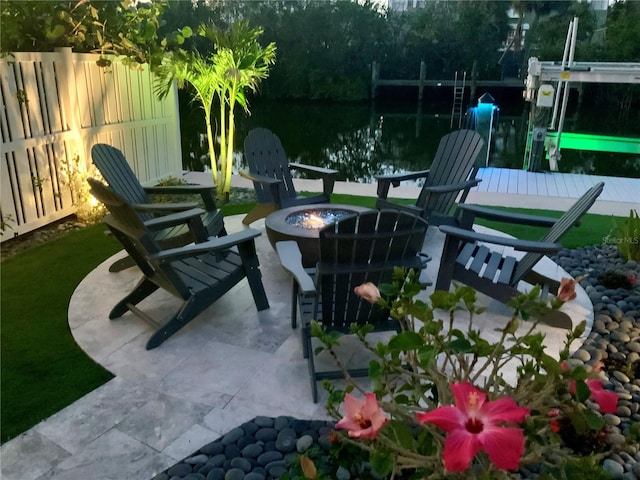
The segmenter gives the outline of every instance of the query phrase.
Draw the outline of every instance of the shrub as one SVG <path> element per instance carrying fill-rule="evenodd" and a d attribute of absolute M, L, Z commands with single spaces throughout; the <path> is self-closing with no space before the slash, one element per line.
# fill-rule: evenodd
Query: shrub
<path fill-rule="evenodd" d="M 540 302 L 540 287 L 512 298 L 513 316 L 501 330 L 498 341 L 491 343 L 473 324 L 474 315 L 483 311 L 476 304 L 476 293 L 471 287 L 456 287 L 454 292 L 435 291 L 427 302 L 415 298 L 420 290 L 415 273 L 396 269 L 393 285 L 379 285 L 379 295 L 370 294 L 376 286 L 369 284 L 355 293 L 389 310 L 403 328 L 386 343 L 370 344 L 365 337 L 372 328 L 354 326 L 353 331 L 375 358 L 370 362 L 369 371 L 373 392 L 363 391 L 347 374 L 348 386 L 342 391 L 326 381 L 325 386 L 329 392 L 327 411 L 338 420 L 334 441 L 361 448 L 362 456 L 350 454 L 340 459 L 340 464 L 354 472 L 352 461 L 369 464 L 379 477 L 404 478 L 511 478 L 511 471 L 527 467 L 551 478 L 568 478 L 569 471 L 589 466 L 589 478 L 606 478 L 598 462 L 604 451 L 609 433 L 601 414 L 616 411 L 618 394 L 603 387 L 602 365 L 586 365 L 570 357 L 570 344 L 584 333 L 585 321 L 569 331 L 558 360 L 545 353 L 544 336 L 536 331 L 537 324 L 551 314 L 562 314 L 563 299 L 571 299 L 575 281 L 563 278 L 564 290 L 548 303 Z M 312 330 L 340 365 L 335 349 L 337 339 L 314 322 Z M 466 327 L 457 328 L 454 319 L 461 311 L 470 317 Z M 514 379 L 506 376 L 506 369 L 517 372 Z M 519 329 L 521 320 L 531 320 L 524 329 Z"/>
<path fill-rule="evenodd" d="M 627 260 L 640 261 L 640 218 L 636 210 L 630 210 L 629 218 L 621 224 L 614 222 L 614 227 L 606 238 L 607 243 L 612 243 L 616 245 L 621 255 Z"/>

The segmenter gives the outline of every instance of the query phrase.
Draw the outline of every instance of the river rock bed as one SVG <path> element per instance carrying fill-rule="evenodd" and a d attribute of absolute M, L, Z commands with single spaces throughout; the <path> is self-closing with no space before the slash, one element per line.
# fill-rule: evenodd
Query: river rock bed
<path fill-rule="evenodd" d="M 300 454 L 304 453 L 315 445 L 328 451 L 330 444 L 328 436 L 333 427 L 333 422 L 302 420 L 284 416 L 274 418 L 260 416 L 233 429 L 218 439 L 206 445 L 180 462 L 154 477 L 153 480 L 262 480 L 279 478 L 286 474 L 295 479 L 294 463 Z"/>
<path fill-rule="evenodd" d="M 619 396 L 617 413 L 605 415 L 609 431 L 607 443 L 614 447 L 630 437 L 632 427 L 640 425 L 640 263 L 625 260 L 614 245 L 597 245 L 589 247 L 562 250 L 552 259 L 574 278 L 587 275 L 580 283 L 588 295 L 594 307 L 594 321 L 592 329 L 581 347 L 573 356 L 588 365 L 594 365 L 601 361 L 608 381 L 603 388 L 615 391 Z M 623 451 L 609 454 L 604 461 L 604 468 L 616 478 L 632 480 L 640 478 L 640 446 L 637 441 L 626 446 Z M 612 276 L 628 280 L 626 289 L 606 281 Z"/>

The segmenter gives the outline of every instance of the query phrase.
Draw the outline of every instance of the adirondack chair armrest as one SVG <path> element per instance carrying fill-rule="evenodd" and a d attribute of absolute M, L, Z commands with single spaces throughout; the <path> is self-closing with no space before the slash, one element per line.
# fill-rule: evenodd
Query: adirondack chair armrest
<path fill-rule="evenodd" d="M 333 191 L 336 175 L 337 177 L 337 170 L 319 167 L 293 162 L 289 164 L 290 169 L 294 169 L 303 171 L 314 174 L 317 174 L 321 176 L 323 183 L 323 193 L 328 197 L 330 197 Z"/>
<path fill-rule="evenodd" d="M 294 162 L 290 162 L 289 167 L 293 169 L 305 171 L 311 173 L 315 173 L 323 176 L 328 175 L 337 175 L 338 171 L 333 169 L 326 168 L 320 167 Z"/>
<path fill-rule="evenodd" d="M 419 179 L 420 178 L 427 178 L 431 170 L 421 170 L 423 171 L 418 171 L 386 175 L 375 176 L 377 183 L 377 194 L 378 198 L 385 199 L 387 198 L 390 186 L 398 187 L 402 181 Z"/>
<path fill-rule="evenodd" d="M 457 207 L 462 211 L 461 225 L 471 227 L 475 221 L 476 216 L 484 219 L 506 223 L 519 224 L 549 228 L 557 222 L 557 218 L 535 215 L 507 212 L 487 207 L 468 204 L 462 204 Z M 577 221 L 576 225 L 580 224 Z"/>
<path fill-rule="evenodd" d="M 284 183 L 282 179 L 278 179 L 251 173 L 246 171 L 241 171 L 239 175 L 254 182 L 260 183 L 268 187 L 271 195 L 271 198 L 276 200 L 276 203 L 280 204 L 280 200 L 281 196 L 280 192 L 281 188 L 284 188 Z"/>
<path fill-rule="evenodd" d="M 282 179 L 278 179 L 261 175 L 251 173 L 247 171 L 240 171 L 239 173 L 242 177 L 255 182 L 262 183 L 268 185 L 275 185 L 283 183 Z"/>
<path fill-rule="evenodd" d="M 563 248 L 561 244 L 556 243 L 522 240 L 510 237 L 506 237 L 480 233 L 474 231 L 445 225 L 439 226 L 439 230 L 449 236 L 469 242 L 481 242 L 510 247 L 516 250 L 534 253 L 551 254 L 556 253 Z"/>
<path fill-rule="evenodd" d="M 312 294 L 316 292 L 315 282 L 304 268 L 302 262 L 302 255 L 296 241 L 282 241 L 276 243 L 276 249 L 283 267 L 293 275 L 294 279 L 298 284 L 300 293 L 305 294 Z"/>
<path fill-rule="evenodd" d="M 474 179 L 458 183 L 452 184 L 442 185 L 436 186 L 424 187 L 424 191 L 428 192 L 439 193 L 447 193 L 465 190 L 465 189 L 474 187 L 479 184 L 483 180 L 479 179 Z"/>
<path fill-rule="evenodd" d="M 208 185 L 200 185 L 186 184 L 188 185 L 164 186 L 143 187 L 147 194 L 164 194 L 168 195 L 185 194 L 200 195 L 207 210 L 216 210 L 217 208 L 215 198 L 216 190 L 216 186 Z"/>
<path fill-rule="evenodd" d="M 203 254 L 227 250 L 242 243 L 249 242 L 254 242 L 255 238 L 260 236 L 262 232 L 249 228 L 239 232 L 219 237 L 211 237 L 208 241 L 200 243 L 192 244 L 182 247 L 169 249 L 150 255 L 153 258 L 162 261 L 169 261 L 192 257 Z"/>
<path fill-rule="evenodd" d="M 200 208 L 191 208 L 191 209 L 162 216 L 145 221 L 144 224 L 149 228 L 163 228 L 183 224 L 193 218 L 199 218 L 203 214 L 207 212 Z"/>
<path fill-rule="evenodd" d="M 131 206 L 137 211 L 150 213 L 157 214 L 162 214 L 186 211 L 199 207 L 197 202 L 182 202 L 180 203 L 164 203 L 142 204 L 132 204 Z"/>

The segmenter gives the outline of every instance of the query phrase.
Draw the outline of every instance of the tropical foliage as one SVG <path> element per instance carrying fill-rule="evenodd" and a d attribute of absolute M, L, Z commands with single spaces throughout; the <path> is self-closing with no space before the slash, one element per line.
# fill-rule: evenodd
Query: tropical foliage
<path fill-rule="evenodd" d="M 528 57 L 535 55 L 544 60 L 561 60 L 569 21 L 577 15 L 580 21 L 576 60 L 640 62 L 640 32 L 636 27 L 640 19 L 640 4 L 636 2 L 615 2 L 609 8 L 605 23 L 601 25 L 587 2 L 514 0 L 510 2 L 477 0 L 465 2 L 425 2 L 424 7 L 401 12 L 387 11 L 372 1 L 250 1 L 196 0 L 192 1 L 156 0 L 146 2 L 81 0 L 48 2 L 35 2 L 27 0 L 2 0 L 0 47 L 4 51 L 46 51 L 59 46 L 72 46 L 76 51 L 125 54 L 131 61 L 158 65 L 165 52 L 180 49 L 198 52 L 205 59 L 216 49 L 205 37 L 184 35 L 189 31 L 196 32 L 201 23 L 225 30 L 238 19 L 264 27 L 263 42 L 277 44 L 279 59 L 262 88 L 262 95 L 270 98 L 356 100 L 367 98 L 372 61 L 380 63 L 382 78 L 417 78 L 420 60 L 425 60 L 428 78 L 452 78 L 456 71 L 476 71 L 479 78 L 498 78 L 506 67 L 504 46 L 509 44 L 513 50 L 513 60 L 524 72 Z M 510 28 L 506 12 L 510 7 L 517 13 L 516 41 L 509 43 Z M 612 94 L 607 99 L 622 98 L 625 105 L 638 96 L 626 88 L 624 95 Z M 520 42 L 525 24 L 529 24 L 523 49 Z"/>
<path fill-rule="evenodd" d="M 268 76 L 269 68 L 275 61 L 276 46 L 272 43 L 262 48 L 257 39 L 262 33 L 262 28 L 251 28 L 247 22 L 241 21 L 235 23 L 228 32 L 211 26 L 200 26 L 199 34 L 212 42 L 215 51 L 206 59 L 196 51 L 190 52 L 181 49 L 166 56 L 162 64 L 156 70 L 156 91 L 160 97 L 166 97 L 176 79 L 180 88 L 190 84 L 193 90 L 193 99 L 199 102 L 204 111 L 211 169 L 218 196 L 223 199 L 228 198 L 231 190 L 231 179 L 233 160 L 235 125 L 235 110 L 236 104 L 240 105 L 245 111 L 249 111 L 246 93 L 256 91 L 261 80 Z M 215 99 L 219 108 L 218 120 L 219 150 L 216 156 L 216 137 L 212 121 L 212 111 Z M 191 29 L 187 26 L 183 30 L 186 37 L 191 37 Z"/>

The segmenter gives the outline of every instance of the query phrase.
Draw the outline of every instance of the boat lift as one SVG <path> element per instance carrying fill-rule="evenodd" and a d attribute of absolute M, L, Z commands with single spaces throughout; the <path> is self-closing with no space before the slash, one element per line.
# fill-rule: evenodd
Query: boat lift
<path fill-rule="evenodd" d="M 573 60 L 577 36 L 578 18 L 574 17 L 569 26 L 562 62 L 539 61 L 535 56 L 528 60 L 528 76 L 526 81 L 525 100 L 532 103 L 530 114 L 526 147 L 523 168 L 535 171 L 547 147 L 550 170 L 555 171 L 561 156 L 561 141 L 570 87 L 572 83 L 599 83 L 640 84 L 640 63 L 586 62 L 577 62 Z M 612 145 L 617 145 L 616 151 L 636 154 L 640 155 L 640 139 L 618 137 L 616 142 L 609 141 L 612 137 L 606 137 L 607 141 L 599 142 L 596 135 L 572 133 L 567 135 L 574 141 L 565 143 L 565 148 L 570 148 L 575 145 L 580 148 L 602 151 L 615 151 L 610 149 Z M 576 136 L 583 136 L 591 142 L 576 142 Z"/>

